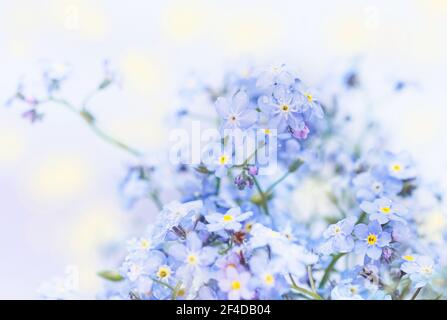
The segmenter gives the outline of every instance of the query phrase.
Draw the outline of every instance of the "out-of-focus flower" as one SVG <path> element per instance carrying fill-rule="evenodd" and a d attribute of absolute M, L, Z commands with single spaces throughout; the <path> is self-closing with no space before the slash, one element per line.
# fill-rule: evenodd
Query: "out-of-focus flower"
<path fill-rule="evenodd" d="M 253 293 L 248 287 L 250 279 L 251 278 L 250 273 L 244 271 L 239 273 L 234 267 L 228 267 L 225 271 L 223 276 L 219 280 L 219 286 L 222 291 L 227 293 L 230 300 L 250 299 L 253 297 Z"/>
<path fill-rule="evenodd" d="M 412 160 L 410 154 L 406 152 L 402 152 L 398 154 L 386 153 L 386 167 L 390 175 L 390 176 L 403 180 L 410 179 L 416 177 L 417 173 Z"/>
<path fill-rule="evenodd" d="M 431 257 L 427 256 L 419 256 L 412 257 L 414 256 L 406 256 L 405 259 L 408 260 L 401 265 L 401 270 L 408 274 L 413 283 L 416 288 L 422 287 L 429 283 L 432 278 L 434 274 L 435 268 L 435 262 Z"/>
<path fill-rule="evenodd" d="M 378 170 L 374 169 L 374 170 L 366 172 L 361 173 L 354 178 L 353 181 L 354 186 L 357 188 L 357 198 L 360 200 L 364 200 L 371 201 L 376 198 L 385 196 L 386 197 L 394 196 L 402 190 L 403 184 L 400 180 L 389 176 L 384 170 Z"/>
<path fill-rule="evenodd" d="M 374 202 L 363 201 L 360 205 L 360 207 L 364 212 L 368 213 L 371 221 L 377 220 L 381 224 L 385 224 L 391 220 L 400 222 L 405 223 L 405 219 L 401 217 L 406 215 L 408 211 L 406 207 L 389 199 L 385 198 L 381 198 L 374 200 Z"/>

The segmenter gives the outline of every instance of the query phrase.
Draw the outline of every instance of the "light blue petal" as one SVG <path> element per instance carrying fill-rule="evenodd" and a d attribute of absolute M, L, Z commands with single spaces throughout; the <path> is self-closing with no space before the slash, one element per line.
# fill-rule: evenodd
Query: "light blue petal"
<path fill-rule="evenodd" d="M 368 234 L 368 226 L 365 224 L 359 224 L 355 226 L 354 230 L 354 234 L 355 234 L 357 238 L 362 239 L 362 240 L 367 238 Z"/>
<path fill-rule="evenodd" d="M 176 260 L 181 261 L 185 260 L 186 256 L 186 249 L 184 245 L 179 243 L 173 243 L 167 246 L 166 245 L 165 251 L 166 249 L 167 254 L 175 258 Z"/>
<path fill-rule="evenodd" d="M 377 207 L 374 203 L 367 201 L 363 201 L 360 205 L 360 209 L 361 209 L 365 212 L 369 214 L 371 214 L 377 212 Z"/>
<path fill-rule="evenodd" d="M 199 251 L 202 247 L 202 242 L 198 236 L 195 232 L 191 232 L 187 234 L 187 236 L 186 241 L 188 249 L 194 252 Z"/>
<path fill-rule="evenodd" d="M 371 259 L 375 260 L 379 259 L 382 253 L 382 249 L 376 246 L 369 246 L 366 251 L 366 253 Z"/>

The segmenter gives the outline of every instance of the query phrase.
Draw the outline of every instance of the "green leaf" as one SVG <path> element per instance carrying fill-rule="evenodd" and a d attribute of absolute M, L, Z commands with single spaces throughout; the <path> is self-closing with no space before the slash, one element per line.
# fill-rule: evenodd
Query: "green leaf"
<path fill-rule="evenodd" d="M 118 272 L 110 270 L 106 270 L 104 271 L 98 272 L 98 275 L 104 279 L 115 282 L 118 282 L 124 280 L 124 277 L 119 274 Z"/>
<path fill-rule="evenodd" d="M 208 170 L 205 166 L 201 165 L 198 165 L 200 166 L 193 168 L 198 172 L 204 174 L 209 174 L 212 172 Z"/>

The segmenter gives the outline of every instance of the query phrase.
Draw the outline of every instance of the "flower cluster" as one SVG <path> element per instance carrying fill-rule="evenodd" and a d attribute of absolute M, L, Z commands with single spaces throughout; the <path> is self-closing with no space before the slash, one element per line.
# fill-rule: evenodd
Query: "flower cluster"
<path fill-rule="evenodd" d="M 157 217 L 142 236 L 129 241 L 126 255 L 117 271 L 104 271 L 99 274 L 109 281 L 98 298 L 119 299 L 407 299 L 445 297 L 446 273 L 441 264 L 447 259 L 444 247 L 445 229 L 437 241 L 428 235 L 424 226 L 428 217 L 425 213 L 441 207 L 442 197 L 429 185 L 420 180 L 416 165 L 407 152 L 393 153 L 374 143 L 371 149 L 367 142 L 380 136 L 376 126 L 366 125 L 360 137 L 349 132 L 350 118 L 338 103 L 337 96 L 352 90 L 359 90 L 359 76 L 351 72 L 345 76 L 345 87 L 334 93 L 320 87 L 321 95 L 310 89 L 292 72 L 283 65 L 260 71 L 250 69 L 242 74 L 235 72 L 228 74 L 218 89 L 202 83 L 185 95 L 187 100 L 201 95 L 212 114 L 201 114 L 192 108 L 199 104 L 191 102 L 191 108 L 182 107 L 174 120 L 179 127 L 185 120 L 208 119 L 223 134 L 211 142 L 201 155 L 200 163 L 181 162 L 174 164 L 163 161 L 149 163 L 140 157 L 130 168 L 120 188 L 128 206 L 142 199 L 151 199 L 159 209 Z M 277 155 L 276 172 L 267 175 L 261 158 L 263 152 Z M 261 132 L 262 140 L 246 135 L 239 141 L 228 132 Z M 171 194 L 174 187 L 179 200 L 166 203 L 165 194 Z M 121 143 L 114 144 L 136 156 L 141 154 Z M 187 143 L 178 150 L 189 150 Z M 248 153 L 246 145 L 253 146 Z"/>
<path fill-rule="evenodd" d="M 147 299 L 401 299 L 416 298 L 423 287 L 427 297 L 438 294 L 431 284 L 440 266 L 436 263 L 438 251 L 420 233 L 418 215 L 421 209 L 415 195 L 425 187 L 419 181 L 415 165 L 407 153 L 395 154 L 382 149 L 365 150 L 347 139 L 342 144 L 336 135 L 342 136 L 344 123 L 337 116 L 337 111 L 328 106 L 328 113 L 323 121 L 323 105 L 311 90 L 305 88 L 300 80 L 282 66 L 243 77 L 231 76 L 220 92 L 226 92 L 225 96 L 209 99 L 214 101 L 220 129 L 233 129 L 248 130 L 261 127 L 267 136 L 271 130 L 277 130 L 279 141 L 276 145 L 282 175 L 260 176 L 258 163 L 235 165 L 228 161 L 233 155 L 224 144 L 215 161 L 195 168 L 195 178 L 201 182 L 202 188 L 196 189 L 194 196 L 165 206 L 153 228 L 147 236 L 151 244 L 143 252 L 143 259 L 134 253 L 143 251 L 134 249 L 129 252 L 121 271 L 127 284 L 122 291 L 113 291 L 108 297 L 128 298 L 130 291 L 132 298 Z M 326 217 L 331 223 L 324 229 L 324 218 L 295 219 L 294 209 L 286 204 L 294 198 L 304 181 L 326 179 L 330 189 L 314 190 L 308 197 L 327 192 L 327 197 L 337 214 Z M 152 271 L 129 277 L 135 269 Z M 146 258 L 160 256 L 149 268 Z M 256 148 L 269 148 L 269 139 Z M 175 223 L 170 217 L 177 211 Z"/>

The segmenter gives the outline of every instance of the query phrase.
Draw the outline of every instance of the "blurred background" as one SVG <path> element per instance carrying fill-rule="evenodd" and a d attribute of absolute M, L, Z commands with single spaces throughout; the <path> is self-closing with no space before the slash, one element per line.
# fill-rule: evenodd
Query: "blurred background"
<path fill-rule="evenodd" d="M 189 84 L 185 80 L 192 71 L 212 79 L 231 65 L 250 64 L 256 66 L 269 65 L 273 62 L 284 62 L 297 68 L 310 85 L 321 83 L 350 68 L 359 67 L 370 92 L 371 115 L 380 121 L 394 150 L 409 150 L 415 157 L 425 178 L 438 182 L 447 191 L 447 144 L 443 130 L 446 117 L 447 0 L 360 1 L 356 0 L 322 1 L 248 1 L 176 0 L 162 1 L 60 0 L 0 0 L 0 102 L 7 101 L 14 93 L 21 76 L 36 72 L 44 61 L 67 62 L 74 68 L 64 91 L 67 98 L 77 104 L 101 80 L 103 59 L 110 60 L 122 76 L 122 88 L 114 87 L 94 97 L 91 106 L 102 128 L 129 144 L 147 152 L 166 143 L 168 126 L 163 122 L 167 112 L 178 106 L 177 92 Z M 60 107 L 48 106 L 44 121 L 31 125 L 19 117 L 23 109 L 3 106 L 0 111 L 0 298 L 36 298 L 40 282 L 62 274 L 73 265 L 79 272 L 80 290 L 93 293 L 100 284 L 95 271 L 115 267 L 113 256 L 106 259 L 98 252 L 129 237 L 128 225 L 145 221 L 157 211 L 151 204 L 143 203 L 129 212 L 124 209 L 116 188 L 132 158 L 98 139 L 80 119 Z M 410 83 L 413 90 L 404 91 L 397 99 L 387 99 L 386 91 L 400 80 Z M 446 225 L 444 215 L 438 224 Z"/>

